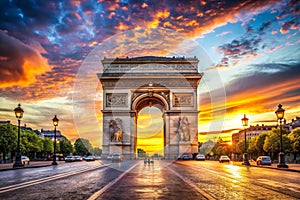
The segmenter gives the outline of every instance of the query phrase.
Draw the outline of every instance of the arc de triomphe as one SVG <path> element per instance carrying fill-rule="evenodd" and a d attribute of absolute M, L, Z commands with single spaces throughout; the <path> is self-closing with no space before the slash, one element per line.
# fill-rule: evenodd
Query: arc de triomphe
<path fill-rule="evenodd" d="M 134 159 L 136 155 L 137 137 L 137 120 L 139 112 L 145 107 L 152 106 L 159 108 L 162 112 L 163 123 L 164 147 L 164 155 L 166 159 L 173 159 L 184 154 L 198 153 L 198 119 L 197 88 L 203 74 L 198 72 L 198 65 L 199 61 L 196 57 L 192 58 L 178 57 L 163 57 L 145 56 L 147 57 L 123 58 L 105 58 L 102 60 L 103 68 L 103 73 L 97 75 L 103 87 L 103 138 L 102 155 L 105 156 L 112 153 L 122 153 L 126 159 Z"/>

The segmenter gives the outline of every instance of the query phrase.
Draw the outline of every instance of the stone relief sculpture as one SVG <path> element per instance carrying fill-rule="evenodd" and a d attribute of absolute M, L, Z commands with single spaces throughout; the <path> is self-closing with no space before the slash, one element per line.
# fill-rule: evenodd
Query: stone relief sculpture
<path fill-rule="evenodd" d="M 179 137 L 179 141 L 190 141 L 190 129 L 188 119 L 187 117 L 179 117 L 179 124 L 177 132 Z"/>
<path fill-rule="evenodd" d="M 110 120 L 109 127 L 109 132 L 111 139 L 112 142 L 121 142 L 122 140 L 122 132 L 123 134 L 122 127 L 122 123 L 121 119 L 117 118 L 116 120 Z"/>
<path fill-rule="evenodd" d="M 127 94 L 117 93 L 118 94 L 107 93 L 106 96 L 106 106 L 109 107 L 125 107 L 127 104 Z"/>

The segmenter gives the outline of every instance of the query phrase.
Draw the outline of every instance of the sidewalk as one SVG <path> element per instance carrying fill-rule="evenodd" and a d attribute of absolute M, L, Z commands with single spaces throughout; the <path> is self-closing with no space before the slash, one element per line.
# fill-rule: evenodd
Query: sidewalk
<path fill-rule="evenodd" d="M 282 170 L 287 171 L 296 172 L 300 173 L 300 164 L 293 164 L 287 163 L 288 167 L 289 168 L 279 168 L 277 167 L 277 163 L 275 163 L 270 166 L 265 165 L 261 166 L 260 164 L 259 166 L 255 163 L 257 162 L 250 162 L 251 166 L 252 167 L 267 168 L 277 170 Z M 235 165 L 240 165 L 238 166 L 242 165 L 242 162 L 238 162 L 236 161 L 232 163 Z"/>
<path fill-rule="evenodd" d="M 52 165 L 52 161 L 31 161 L 29 164 L 29 165 L 26 163 L 23 168 L 13 168 L 13 163 L 10 163 L 0 164 L 0 171 L 14 170 L 18 169 L 29 168 L 34 168 L 50 166 Z M 59 164 L 65 163 L 66 162 L 58 161 L 56 162 Z"/>

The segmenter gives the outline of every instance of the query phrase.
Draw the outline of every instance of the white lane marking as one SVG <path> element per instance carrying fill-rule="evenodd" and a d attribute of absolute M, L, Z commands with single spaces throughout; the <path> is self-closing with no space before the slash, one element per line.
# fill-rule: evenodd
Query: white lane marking
<path fill-rule="evenodd" d="M 167 168 L 178 177 L 183 180 L 183 181 L 189 185 L 202 195 L 207 199 L 210 200 L 217 200 L 205 191 L 201 189 L 197 186 L 191 181 L 188 179 L 187 179 L 180 175 L 180 174 L 169 167 Z"/>
<path fill-rule="evenodd" d="M 108 166 L 108 164 L 103 165 L 99 166 L 98 166 L 90 168 L 91 167 L 75 171 L 69 172 L 63 174 L 59 174 L 49 177 L 47 177 L 35 180 L 29 181 L 22 183 L 12 185 L 0 188 L 0 193 L 3 193 L 19 189 L 42 183 L 47 182 L 58 179 L 70 176 L 81 173 L 97 169 L 98 168 L 102 168 Z"/>
<path fill-rule="evenodd" d="M 112 181 L 104 187 L 100 189 L 100 190 L 96 192 L 91 196 L 87 199 L 90 200 L 95 200 L 99 197 L 102 195 L 100 194 L 102 194 L 116 183 L 121 179 L 129 172 L 139 164 L 141 162 L 137 162 L 137 163 L 133 165 L 133 166 L 128 169 L 118 177 Z"/>

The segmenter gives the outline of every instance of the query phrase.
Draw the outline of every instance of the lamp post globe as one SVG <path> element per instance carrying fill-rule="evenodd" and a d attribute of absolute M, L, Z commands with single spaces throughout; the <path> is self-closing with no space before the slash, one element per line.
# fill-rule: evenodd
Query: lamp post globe
<path fill-rule="evenodd" d="M 246 135 L 246 128 L 248 125 L 248 120 L 250 119 L 246 118 L 246 114 L 243 115 L 245 116 L 241 119 L 242 121 L 242 123 L 244 127 L 244 148 L 243 163 L 241 164 L 248 166 L 250 165 L 249 158 L 249 156 L 247 152 L 247 143 L 246 138 L 247 140 Z"/>
<path fill-rule="evenodd" d="M 279 120 L 280 126 L 280 152 L 278 158 L 279 156 L 279 164 L 276 166 L 279 168 L 288 168 L 288 166 L 285 162 L 285 157 L 283 148 L 282 131 L 282 119 L 284 118 L 284 114 L 285 110 L 283 109 L 281 103 L 280 105 L 279 103 L 278 108 L 275 112 L 277 117 L 277 120 Z"/>
<path fill-rule="evenodd" d="M 58 164 L 56 160 L 56 128 L 58 125 L 59 120 L 55 114 L 55 117 L 52 119 L 54 127 L 54 142 L 53 140 L 54 149 L 53 158 L 52 165 L 56 165 Z"/>
<path fill-rule="evenodd" d="M 21 156 L 20 143 L 20 123 L 21 119 L 23 116 L 24 110 L 22 109 L 20 104 L 18 104 L 18 107 L 14 109 L 15 115 L 18 120 L 18 132 L 17 143 L 17 147 L 15 162 L 13 165 L 13 168 L 19 168 L 24 167 L 24 166 L 21 160 Z"/>

